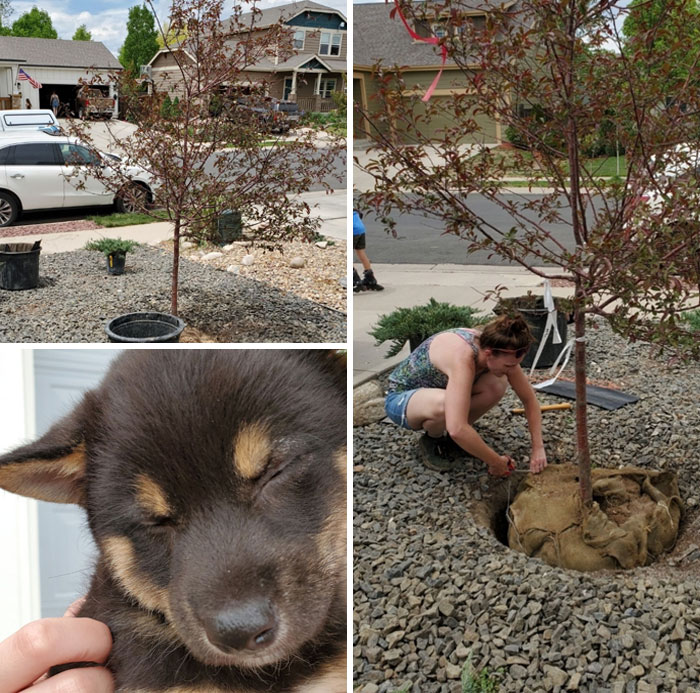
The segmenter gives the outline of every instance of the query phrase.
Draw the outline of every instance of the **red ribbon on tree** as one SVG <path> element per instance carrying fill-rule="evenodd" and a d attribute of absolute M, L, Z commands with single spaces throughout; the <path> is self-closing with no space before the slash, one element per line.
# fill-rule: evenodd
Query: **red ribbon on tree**
<path fill-rule="evenodd" d="M 427 38 L 419 36 L 409 25 L 404 16 L 401 10 L 398 0 L 394 0 L 395 7 L 389 15 L 393 17 L 394 12 L 397 12 L 408 32 L 413 39 L 419 41 L 434 45 L 439 45 L 440 38 L 436 37 L 431 37 Z M 430 86 L 421 100 L 426 103 L 431 97 L 439 81 L 446 63 L 447 53 L 446 45 L 443 43 L 441 46 L 442 62 L 441 68 Z"/>

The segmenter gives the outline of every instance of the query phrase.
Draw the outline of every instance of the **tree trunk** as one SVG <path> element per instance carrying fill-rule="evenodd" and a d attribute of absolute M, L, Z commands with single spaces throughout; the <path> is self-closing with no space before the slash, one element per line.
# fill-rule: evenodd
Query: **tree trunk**
<path fill-rule="evenodd" d="M 591 465 L 587 425 L 586 378 L 585 312 L 582 308 L 582 304 L 577 300 L 575 306 L 575 382 L 576 404 L 576 430 L 579 473 L 579 483 L 584 506 L 589 507 L 592 501 Z M 578 298 L 581 288 L 579 279 L 577 279 L 576 293 Z"/>
<path fill-rule="evenodd" d="M 179 216 L 176 216 L 174 223 L 173 242 L 174 240 L 173 255 L 172 280 L 171 295 L 171 315 L 178 316 L 178 283 L 179 261 L 179 245 L 181 220 Z"/>

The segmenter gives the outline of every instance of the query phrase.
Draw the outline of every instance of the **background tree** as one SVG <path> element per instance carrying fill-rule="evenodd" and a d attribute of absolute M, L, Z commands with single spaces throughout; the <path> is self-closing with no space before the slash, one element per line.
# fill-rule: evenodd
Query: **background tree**
<path fill-rule="evenodd" d="M 156 29 L 154 15 L 146 5 L 131 7 L 127 22 L 127 35 L 119 55 L 119 61 L 125 69 L 133 74 L 139 75 L 141 66 L 147 64 L 159 50 L 157 39 L 159 33 Z"/>
<path fill-rule="evenodd" d="M 19 37 L 26 37 L 49 38 L 56 39 L 58 35 L 52 24 L 51 18 L 46 10 L 39 10 L 36 6 L 29 11 L 20 16 L 12 25 L 12 35 Z"/>
<path fill-rule="evenodd" d="M 0 0 L 0 36 L 5 35 L 11 35 L 11 28 L 7 24 L 13 12 L 11 5 L 9 0 Z"/>
<path fill-rule="evenodd" d="M 86 25 L 82 23 L 76 30 L 71 40 L 80 41 L 92 41 L 92 35 L 87 29 Z"/>
<path fill-rule="evenodd" d="M 637 68 L 642 74 L 655 71 L 667 61 L 672 61 L 674 67 L 669 74 L 672 82 L 683 81 L 695 70 L 700 52 L 700 9 L 697 0 L 690 0 L 668 3 L 664 0 L 631 0 L 623 25 L 624 49 L 631 47 L 638 63 Z M 671 30 L 678 33 L 670 34 Z"/>
<path fill-rule="evenodd" d="M 582 497 L 587 508 L 592 502 L 586 407 L 586 319 L 590 314 L 605 317 L 617 332 L 698 358 L 700 347 L 695 336 L 679 320 L 684 308 L 698 307 L 698 226 L 700 198 L 695 157 L 700 150 L 697 90 L 688 89 L 690 78 L 669 80 L 676 68 L 673 58 L 682 48 L 682 9 L 686 0 L 667 0 L 662 30 L 669 40 L 655 57 L 656 70 L 648 71 L 646 34 L 629 36 L 623 53 L 613 18 L 625 10 L 625 1 L 523 0 L 513 7 L 493 9 L 482 28 L 472 23 L 457 1 L 415 5 L 401 3 L 409 21 L 449 22 L 445 43 L 465 82 L 451 97 L 422 103 L 414 85 L 406 85 L 400 69 L 374 68 L 381 81 L 380 98 L 386 106 L 384 114 L 361 112 L 377 144 L 366 170 L 374 176 L 375 189 L 363 195 L 360 206 L 375 210 L 391 231 L 395 226 L 394 212 L 418 213 L 439 221 L 447 232 L 465 239 L 467 251 L 486 248 L 540 276 L 574 280 L 576 435 Z M 627 152 L 627 175 L 620 181 L 604 182 L 597 176 L 597 163 L 584 158 L 584 148 L 605 118 L 612 122 Z M 506 157 L 500 150 L 474 144 L 460 148 L 459 143 L 485 140 L 476 116 L 489 116 L 516 135 L 523 148 Z M 516 169 L 531 185 L 550 189 L 542 195 L 502 195 L 503 178 Z M 508 229 L 477 213 L 472 202 L 478 193 L 509 213 Z M 552 223 L 568 225 L 571 243 L 563 244 L 550 231 Z M 642 198 L 655 190 L 662 201 L 656 209 L 645 205 Z M 430 122 L 442 123 L 435 134 L 426 134 Z M 603 50 L 613 42 L 619 51 Z M 685 175 L 664 175 L 672 169 Z"/>
<path fill-rule="evenodd" d="M 320 222 L 300 195 L 319 182 L 328 191 L 332 189 L 329 173 L 337 154 L 344 151 L 344 140 L 331 141 L 330 146 L 317 147 L 313 131 L 298 134 L 295 139 L 278 146 L 253 109 L 235 107 L 238 83 L 247 82 L 246 69 L 278 51 L 291 54 L 291 45 L 285 50 L 283 42 L 289 38 L 279 23 L 265 32 L 250 31 L 260 13 L 253 4 L 252 14 L 241 15 L 239 5 L 232 17 L 222 22 L 223 0 L 174 0 L 170 10 L 170 26 L 175 35 L 187 35 L 181 49 L 171 53 L 177 69 L 171 79 L 157 82 L 151 95 L 139 93 L 139 77 L 127 70 L 111 78 L 119 80 L 119 92 L 126 109 L 138 127 L 132 136 L 119 136 L 117 144 L 128 160 L 138 163 L 150 173 L 157 188 L 157 200 L 173 225 L 172 314 L 177 314 L 179 251 L 181 237 L 202 238 L 208 236 L 213 225 L 225 210 L 239 210 L 252 243 L 273 248 L 286 239 L 313 240 Z M 134 189 L 118 168 L 96 167 L 91 173 L 147 214 L 154 214 L 138 188 Z M 90 145 L 92 136 L 85 124 L 75 120 L 70 125 L 72 132 Z M 225 117 L 211 117 L 209 109 L 212 98 L 223 100 Z M 249 95 L 251 105 L 264 102 L 265 84 Z"/>
<path fill-rule="evenodd" d="M 187 38 L 185 26 L 185 33 L 178 35 L 173 32 L 169 22 L 166 21 L 163 25 L 162 32 L 159 32 L 156 38 L 159 48 L 162 49 L 166 47 L 176 46 L 181 43 Z"/>

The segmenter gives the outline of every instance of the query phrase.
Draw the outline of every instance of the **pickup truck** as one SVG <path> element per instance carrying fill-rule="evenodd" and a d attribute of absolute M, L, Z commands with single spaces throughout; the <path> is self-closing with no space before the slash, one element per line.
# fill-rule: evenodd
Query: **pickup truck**
<path fill-rule="evenodd" d="M 108 119 L 112 118 L 115 112 L 116 104 L 115 99 L 107 96 L 99 89 L 86 86 L 81 86 L 76 93 L 76 105 L 75 112 L 79 118 L 83 119 L 94 117 L 100 117 Z"/>

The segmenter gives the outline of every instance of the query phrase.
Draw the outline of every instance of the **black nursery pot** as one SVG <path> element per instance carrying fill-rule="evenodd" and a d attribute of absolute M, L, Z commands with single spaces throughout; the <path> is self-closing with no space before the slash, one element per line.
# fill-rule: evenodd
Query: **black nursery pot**
<path fill-rule="evenodd" d="M 8 290 L 23 290 L 35 288 L 39 283 L 39 258 L 41 249 L 39 240 L 33 244 L 25 243 L 10 243 L 0 244 L 0 288 Z"/>
<path fill-rule="evenodd" d="M 124 274 L 126 253 L 122 252 L 108 254 L 106 257 L 108 273 L 112 275 L 119 275 Z"/>
<path fill-rule="evenodd" d="M 121 343 L 150 343 L 157 342 L 162 343 L 177 342 L 185 326 L 184 321 L 174 315 L 152 312 L 143 312 L 141 313 L 132 313 L 120 316 L 109 321 L 105 328 L 110 342 Z"/>
<path fill-rule="evenodd" d="M 518 309 L 529 325 L 535 341 L 531 346 L 529 351 L 521 363 L 522 368 L 530 368 L 536 356 L 546 325 L 548 314 L 548 310 Z M 536 368 L 548 368 L 553 365 L 566 344 L 567 338 L 567 317 L 561 313 L 557 311 L 557 326 L 562 342 L 558 344 L 553 343 L 553 330 L 549 335 L 538 360 Z"/>

